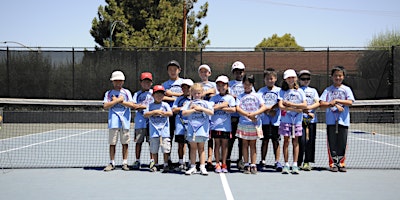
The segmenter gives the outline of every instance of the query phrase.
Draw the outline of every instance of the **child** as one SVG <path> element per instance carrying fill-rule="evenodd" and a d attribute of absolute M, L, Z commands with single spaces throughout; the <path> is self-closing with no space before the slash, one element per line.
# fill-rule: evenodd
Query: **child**
<path fill-rule="evenodd" d="M 162 85 L 165 89 L 166 90 L 165 95 L 163 101 L 167 102 L 172 108 L 173 104 L 177 97 L 182 96 L 183 93 L 181 87 L 182 81 L 183 79 L 179 77 L 179 75 L 182 69 L 180 65 L 177 61 L 173 60 L 171 60 L 167 65 L 167 71 L 169 78 L 169 80 L 165 81 Z M 175 115 L 174 115 L 169 118 L 170 124 L 170 137 L 172 141 L 174 137 L 175 127 Z M 171 158 L 168 158 L 169 163 L 172 164 Z M 172 148 L 172 142 L 171 144 L 171 150 Z"/>
<path fill-rule="evenodd" d="M 182 111 L 182 115 L 188 117 L 189 124 L 187 134 L 187 139 L 190 145 L 190 152 L 191 168 L 185 172 L 186 175 L 190 175 L 196 172 L 196 153 L 198 152 L 200 163 L 200 171 L 202 175 L 209 175 L 205 167 L 205 160 L 204 143 L 208 140 L 209 136 L 209 116 L 214 114 L 212 103 L 202 100 L 203 86 L 199 83 L 195 83 L 191 88 L 191 95 L 193 100 L 183 106 Z"/>
<path fill-rule="evenodd" d="M 242 139 L 242 149 L 244 161 L 244 174 L 257 174 L 256 159 L 257 156 L 256 151 L 256 142 L 258 138 L 262 138 L 261 125 L 261 118 L 257 116 L 266 111 L 267 108 L 262 97 L 253 91 L 253 87 L 255 82 L 253 75 L 245 75 L 243 78 L 244 93 L 239 95 L 236 100 L 236 109 L 240 116 L 239 121 L 238 127 L 236 132 L 236 136 Z M 251 163 L 249 163 L 249 148 L 250 150 L 250 159 Z M 260 127 L 258 131 L 257 127 Z"/>
<path fill-rule="evenodd" d="M 300 87 L 304 92 L 306 96 L 307 108 L 303 110 L 303 123 L 302 121 L 303 132 L 299 142 L 299 149 L 298 166 L 302 166 L 302 169 L 309 172 L 312 168 L 310 165 L 310 163 L 315 161 L 315 149 L 316 131 L 316 127 L 318 120 L 315 111 L 319 106 L 319 96 L 317 91 L 315 88 L 309 87 L 311 76 L 310 71 L 306 70 L 299 71 Z M 304 162 L 303 167 L 302 164 L 304 156 Z"/>
<path fill-rule="evenodd" d="M 230 113 L 236 112 L 236 106 L 234 97 L 228 94 L 228 85 L 229 79 L 225 76 L 219 76 L 216 80 L 218 94 L 210 98 L 210 102 L 214 102 L 214 114 L 211 118 L 211 137 L 214 141 L 215 145 L 214 154 L 216 162 L 215 171 L 217 173 L 227 173 L 228 171 L 226 161 L 227 160 L 228 142 L 231 137 L 231 118 Z M 220 161 L 223 161 L 221 166 Z"/>
<path fill-rule="evenodd" d="M 299 89 L 297 82 L 297 76 L 296 72 L 292 69 L 287 69 L 284 73 L 282 85 L 281 90 L 279 94 L 279 107 L 281 110 L 281 122 L 279 128 L 279 132 L 284 138 L 283 150 L 285 165 L 283 168 L 282 174 L 289 174 L 290 165 L 288 161 L 289 157 L 288 153 L 289 143 L 290 138 L 292 138 L 293 153 L 293 157 L 292 174 L 299 174 L 299 169 L 297 165 L 297 162 L 299 150 L 298 141 L 298 137 L 302 135 L 302 110 L 306 108 L 307 104 L 305 95 L 303 90 Z"/>
<path fill-rule="evenodd" d="M 280 162 L 280 144 L 279 146 L 280 136 L 278 132 L 279 128 L 281 114 L 278 104 L 278 96 L 281 88 L 275 85 L 277 78 L 277 74 L 275 70 L 269 67 L 264 73 L 264 79 L 265 87 L 259 89 L 258 93 L 261 95 L 264 100 L 268 110 L 261 115 L 262 123 L 263 136 L 261 150 L 261 159 L 260 164 L 261 168 L 266 165 L 265 160 L 267 153 L 269 140 L 271 140 L 273 147 L 273 151 L 275 156 L 275 160 L 274 167 L 278 172 L 282 172 L 282 166 Z"/>
<path fill-rule="evenodd" d="M 166 173 L 170 171 L 170 167 L 168 163 L 169 154 L 171 149 L 169 128 L 170 124 L 169 121 L 169 117 L 173 115 L 171 108 L 168 103 L 162 101 L 165 94 L 165 90 L 163 86 L 159 85 L 155 85 L 153 88 L 153 94 L 154 102 L 147 107 L 144 112 L 144 117 L 149 118 L 150 126 L 150 152 L 153 157 L 155 165 L 150 168 L 150 172 L 156 172 L 158 167 L 158 153 L 160 146 L 163 153 L 164 165 L 162 173 Z"/>
<path fill-rule="evenodd" d="M 347 145 L 347 141 L 348 129 L 350 125 L 350 119 L 349 106 L 351 106 L 355 100 L 353 93 L 350 87 L 347 86 L 342 83 L 345 77 L 345 70 L 343 66 L 335 66 L 331 71 L 331 77 L 334 84 L 326 88 L 320 97 L 320 101 L 321 107 L 326 108 L 326 121 L 327 127 L 328 147 L 328 151 L 330 171 L 335 172 L 339 171 L 342 172 L 346 172 L 345 161 L 345 154 Z"/>
<path fill-rule="evenodd" d="M 175 140 L 178 144 L 178 148 L 179 166 L 174 170 L 177 171 L 181 171 L 185 168 L 184 161 L 184 156 L 186 147 L 186 143 L 185 136 L 187 132 L 188 121 L 187 116 L 183 116 L 181 110 L 181 109 L 185 103 L 190 102 L 190 89 L 192 85 L 193 87 L 193 81 L 190 79 L 184 79 L 182 82 L 181 86 L 183 93 L 183 95 L 177 98 L 174 103 L 172 109 L 172 110 L 176 117 L 175 118 Z"/>
<path fill-rule="evenodd" d="M 203 87 L 203 99 L 209 101 L 211 97 L 215 95 L 216 93 L 216 83 L 214 82 L 209 81 L 208 79 L 211 75 L 211 70 L 209 66 L 205 64 L 199 66 L 198 71 L 199 76 L 201 79 L 201 83 Z M 214 166 L 212 165 L 213 147 L 213 140 L 208 140 L 208 152 L 207 167 L 206 165 L 207 170 L 213 170 Z"/>
<path fill-rule="evenodd" d="M 128 158 L 128 145 L 130 141 L 130 136 L 129 131 L 130 127 L 131 115 L 130 107 L 134 106 L 131 93 L 128 89 L 123 88 L 125 77 L 122 71 L 114 71 L 111 76 L 110 80 L 111 80 L 113 85 L 113 89 L 106 92 L 104 97 L 103 104 L 104 109 L 109 109 L 108 116 L 109 142 L 109 150 L 110 162 L 104 169 L 104 171 L 110 171 L 115 169 L 115 159 L 116 144 L 119 136 L 122 146 L 122 154 L 123 158 L 122 169 L 126 171 L 129 170 L 127 158 Z"/>
<path fill-rule="evenodd" d="M 142 72 L 140 78 L 140 84 L 142 89 L 133 94 L 133 100 L 134 106 L 133 108 L 136 112 L 134 120 L 135 124 L 135 136 L 134 140 L 136 143 L 135 153 L 136 155 L 136 160 L 134 163 L 132 168 L 137 170 L 141 168 L 140 158 L 142 146 L 145 138 L 147 142 L 149 142 L 149 138 L 148 119 L 143 116 L 143 110 L 147 108 L 154 100 L 152 96 L 152 92 L 151 88 L 152 84 L 152 74 L 148 72 Z M 150 169 L 154 164 L 155 163 L 150 163 Z M 150 158 L 151 160 L 151 153 Z"/>

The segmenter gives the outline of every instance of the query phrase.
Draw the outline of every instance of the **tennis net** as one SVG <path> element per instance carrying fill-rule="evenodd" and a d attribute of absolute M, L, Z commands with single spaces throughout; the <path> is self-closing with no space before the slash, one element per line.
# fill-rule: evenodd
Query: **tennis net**
<path fill-rule="evenodd" d="M 67 167 L 103 167 L 109 162 L 108 145 L 107 115 L 108 111 L 103 109 L 101 101 L 75 100 L 14 99 L 0 98 L 0 115 L 2 119 L 0 123 L 0 168 L 44 168 Z M 351 109 L 351 125 L 349 129 L 346 163 L 349 168 L 388 169 L 400 169 L 400 123 L 400 99 L 391 100 L 372 100 L 356 101 Z M 319 123 L 317 125 L 316 151 L 314 167 L 326 168 L 328 165 L 325 118 L 323 110 L 318 110 Z M 141 158 L 142 163 L 147 163 L 149 159 L 149 144 L 143 143 Z M 129 149 L 129 165 L 135 161 L 135 144 L 132 138 Z M 117 165 L 122 164 L 122 146 L 117 144 L 116 159 Z M 171 157 L 173 162 L 178 162 L 177 144 L 173 142 Z M 271 145 L 269 147 L 266 162 L 271 165 L 274 160 Z M 231 159 L 238 160 L 238 148 L 235 143 Z M 257 163 L 260 159 L 260 152 L 261 142 L 257 141 Z M 131 127 L 131 139 L 134 135 L 133 121 Z M 162 153 L 159 160 L 162 164 Z M 184 158 L 188 162 L 188 154 Z M 283 163 L 283 155 L 280 159 Z"/>

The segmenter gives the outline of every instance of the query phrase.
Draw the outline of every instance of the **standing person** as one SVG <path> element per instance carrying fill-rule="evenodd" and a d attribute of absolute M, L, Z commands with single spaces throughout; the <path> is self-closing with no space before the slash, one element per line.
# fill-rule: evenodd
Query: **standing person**
<path fill-rule="evenodd" d="M 331 76 L 333 84 L 325 89 L 320 97 L 320 103 L 322 108 L 326 108 L 327 140 L 328 138 L 328 149 L 329 163 L 330 171 L 335 172 L 339 171 L 342 172 L 346 172 L 345 159 L 345 155 L 347 144 L 348 129 L 350 125 L 350 117 L 349 106 L 351 106 L 355 100 L 353 93 L 350 87 L 343 84 L 343 81 L 345 77 L 345 70 L 343 66 L 335 66 L 331 71 Z"/>
<path fill-rule="evenodd" d="M 130 141 L 130 135 L 129 133 L 131 117 L 131 112 L 130 107 L 134 106 L 133 105 L 132 94 L 128 89 L 123 88 L 125 77 L 122 71 L 114 71 L 111 76 L 110 80 L 111 80 L 113 85 L 113 89 L 106 92 L 104 97 L 103 104 L 104 109 L 109 109 L 108 116 L 109 142 L 109 150 L 110 162 L 104 169 L 104 171 L 110 171 L 115 169 L 115 160 L 116 144 L 119 136 L 122 146 L 122 155 L 123 159 L 122 168 L 123 170 L 128 171 L 129 170 L 128 163 L 128 145 Z"/>
<path fill-rule="evenodd" d="M 267 109 L 261 116 L 262 122 L 262 126 L 263 134 L 261 150 L 261 157 L 260 166 L 263 167 L 266 165 L 265 160 L 267 153 L 269 140 L 271 140 L 273 147 L 273 152 L 275 156 L 275 160 L 274 167 L 278 172 L 282 172 L 282 166 L 280 162 L 280 147 L 279 140 L 280 142 L 279 128 L 281 113 L 278 103 L 278 98 L 281 88 L 275 85 L 277 78 L 277 74 L 275 70 L 269 67 L 264 73 L 264 80 L 265 86 L 259 89 L 258 93 L 261 95 L 265 102 Z"/>
<path fill-rule="evenodd" d="M 140 76 L 140 81 L 141 89 L 133 94 L 133 101 L 134 105 L 133 108 L 136 112 L 134 120 L 135 124 L 135 136 L 134 141 L 136 144 L 135 148 L 135 152 L 136 160 L 133 165 L 132 168 L 137 170 L 141 168 L 141 164 L 140 159 L 142 147 L 144 140 L 149 141 L 149 131 L 148 118 L 143 117 L 143 111 L 148 107 L 151 102 L 152 104 L 154 100 L 152 96 L 152 91 L 151 87 L 153 82 L 152 83 L 153 78 L 151 73 L 147 72 L 143 72 Z M 155 163 L 149 163 L 150 169 Z M 149 158 L 152 159 L 151 153 Z"/>
<path fill-rule="evenodd" d="M 281 90 L 279 94 L 279 107 L 281 110 L 281 122 L 279 128 L 279 132 L 284 138 L 283 150 L 285 165 L 282 172 L 284 174 L 289 174 L 290 165 L 288 161 L 289 159 L 289 155 L 288 151 L 290 140 L 292 137 L 293 157 L 292 174 L 299 174 L 299 169 L 297 165 L 297 161 L 299 152 L 298 138 L 302 135 L 302 113 L 303 109 L 306 109 L 307 104 L 305 95 L 303 91 L 299 87 L 297 80 L 297 74 L 293 69 L 289 69 L 284 72 L 284 80 L 282 84 Z"/>
<path fill-rule="evenodd" d="M 315 162 L 315 152 L 316 130 L 316 126 L 318 121 L 317 117 L 316 110 L 319 106 L 319 97 L 318 93 L 316 89 L 309 86 L 311 78 L 311 73 L 307 70 L 301 70 L 298 75 L 300 82 L 300 87 L 304 92 L 306 96 L 307 108 L 303 110 L 303 123 L 302 121 L 303 132 L 299 142 L 299 149 L 298 166 L 301 166 L 304 171 L 310 171 L 312 168 L 310 164 Z M 304 164 L 302 165 L 304 159 Z"/>
<path fill-rule="evenodd" d="M 201 83 L 203 87 L 203 99 L 207 101 L 209 101 L 211 97 L 215 95 L 216 93 L 216 83 L 208 80 L 211 75 L 211 69 L 208 65 L 204 64 L 199 66 L 198 71 L 199 76 L 201 80 L 200 84 Z M 213 148 L 214 144 L 212 139 L 208 140 L 208 154 L 207 163 L 206 167 L 208 171 L 210 171 L 214 170 L 214 167 L 212 163 L 213 152 Z"/>
<path fill-rule="evenodd" d="M 182 96 L 183 94 L 181 86 L 182 82 L 183 79 L 179 77 L 179 75 L 182 69 L 179 63 L 175 60 L 171 60 L 167 65 L 167 71 L 169 78 L 169 80 L 165 81 L 162 85 L 165 89 L 166 90 L 165 95 L 163 101 L 167 102 L 172 108 L 173 104 L 177 97 Z M 175 115 L 174 115 L 169 118 L 170 124 L 170 136 L 171 140 L 173 140 L 175 131 Z M 172 163 L 171 158 L 169 156 L 168 161 L 171 165 Z M 171 150 L 172 148 L 172 143 L 170 143 L 171 145 Z"/>
<path fill-rule="evenodd" d="M 209 137 L 209 116 L 213 115 L 214 112 L 212 103 L 202 100 L 203 89 L 201 84 L 195 83 L 191 88 L 191 95 L 193 100 L 185 104 L 182 109 L 182 116 L 188 116 L 188 122 L 189 124 L 187 134 L 187 140 L 189 141 L 191 166 L 190 169 L 185 172 L 186 175 L 190 175 L 196 172 L 196 154 L 197 152 L 199 157 L 200 163 L 200 173 L 203 175 L 209 175 L 205 167 L 205 154 L 204 149 L 205 143 Z"/>
<path fill-rule="evenodd" d="M 236 104 L 235 100 L 233 96 L 228 94 L 228 84 L 229 80 L 228 77 L 221 75 L 216 80 L 218 94 L 210 98 L 210 102 L 214 102 L 214 115 L 211 116 L 211 137 L 214 141 L 215 145 L 214 154 L 216 162 L 215 171 L 217 173 L 228 173 L 227 163 L 226 165 L 228 146 L 228 142 L 231 137 L 231 130 L 232 132 L 231 123 L 231 118 L 230 114 L 236 111 Z"/>
<path fill-rule="evenodd" d="M 245 66 L 242 62 L 238 61 L 237 61 L 232 64 L 231 71 L 233 75 L 234 79 L 234 80 L 229 81 L 229 94 L 230 94 L 235 98 L 244 92 L 244 88 L 242 82 L 244 74 Z M 231 114 L 232 132 L 232 138 L 230 138 L 228 145 L 227 164 L 229 169 L 230 169 L 231 161 L 231 156 L 233 148 L 234 143 L 237 137 L 236 136 L 236 132 L 239 120 L 239 114 L 236 112 Z M 244 168 L 244 164 L 242 158 L 242 141 L 239 137 L 238 140 L 238 150 L 239 154 L 238 156 L 237 165 L 238 169 L 242 170 Z"/>
<path fill-rule="evenodd" d="M 176 117 L 175 122 L 175 142 L 178 143 L 178 148 L 179 166 L 174 170 L 177 171 L 182 171 L 185 167 L 184 162 L 184 158 L 186 146 L 186 142 L 185 135 L 187 134 L 187 130 L 188 122 L 187 116 L 183 116 L 181 110 L 184 104 L 188 102 L 190 102 L 191 97 L 190 96 L 190 89 L 192 85 L 193 87 L 193 81 L 190 79 L 184 79 L 182 82 L 181 86 L 183 93 L 183 95 L 177 98 L 174 103 L 172 107 L 172 110 Z"/>
<path fill-rule="evenodd" d="M 236 109 L 240 116 L 238 126 L 235 136 L 242 139 L 242 149 L 244 161 L 244 174 L 257 174 L 256 160 L 257 156 L 256 151 L 256 143 L 258 139 L 263 137 L 261 127 L 262 123 L 259 115 L 266 111 L 267 109 L 264 101 L 260 95 L 253 91 L 253 87 L 255 82 L 253 75 L 244 75 L 243 79 L 244 93 L 240 94 L 236 99 Z M 250 160 L 249 157 L 249 148 L 250 150 Z"/>
<path fill-rule="evenodd" d="M 160 85 L 155 85 L 153 88 L 153 94 L 154 102 L 147 107 L 144 112 L 144 117 L 149 118 L 150 126 L 149 125 L 150 135 L 150 152 L 153 157 L 155 165 L 150 168 L 150 172 L 156 172 L 158 168 L 158 153 L 160 146 L 163 153 L 164 162 L 163 173 L 167 173 L 171 170 L 168 161 L 169 156 L 171 148 L 170 141 L 171 143 L 169 128 L 170 124 L 169 119 L 173 114 L 171 108 L 168 103 L 162 101 L 165 93 L 164 87 Z"/>

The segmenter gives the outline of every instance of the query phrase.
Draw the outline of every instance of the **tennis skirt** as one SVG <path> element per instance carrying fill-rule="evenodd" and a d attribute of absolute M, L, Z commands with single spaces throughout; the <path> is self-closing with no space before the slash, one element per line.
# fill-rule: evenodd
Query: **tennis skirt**
<path fill-rule="evenodd" d="M 249 124 L 251 125 L 240 124 L 239 122 L 238 127 L 236 133 L 236 137 L 247 140 L 256 140 L 260 138 L 263 138 L 263 135 L 261 127 L 260 128 L 256 128 L 256 127 L 257 126 Z"/>

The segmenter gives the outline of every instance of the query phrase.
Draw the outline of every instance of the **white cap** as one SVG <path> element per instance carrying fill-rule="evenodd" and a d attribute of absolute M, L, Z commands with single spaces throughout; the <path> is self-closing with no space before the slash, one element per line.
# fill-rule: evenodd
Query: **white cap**
<path fill-rule="evenodd" d="M 237 61 L 232 64 L 232 68 L 231 71 L 233 71 L 235 69 L 239 69 L 244 70 L 245 69 L 245 65 L 241 62 L 239 61 Z"/>
<path fill-rule="evenodd" d="M 210 73 L 211 71 L 211 70 L 209 66 L 205 64 L 201 65 L 200 65 L 198 69 L 198 71 L 199 73 L 201 69 L 205 69 L 209 71 Z"/>
<path fill-rule="evenodd" d="M 123 72 L 119 71 L 114 71 L 111 76 L 110 80 L 112 81 L 117 80 L 125 80 L 125 76 L 124 76 Z"/>
<path fill-rule="evenodd" d="M 194 83 L 193 82 L 191 79 L 183 79 L 182 84 L 181 82 L 181 87 L 183 85 L 187 85 L 191 87 L 191 85 L 192 87 Z"/>
<path fill-rule="evenodd" d="M 215 82 L 217 83 L 218 82 L 228 83 L 229 82 L 229 78 L 226 76 L 222 75 L 218 77 L 217 78 Z"/>
<path fill-rule="evenodd" d="M 283 79 L 287 79 L 289 77 L 297 77 L 297 75 L 295 71 L 296 70 L 290 69 L 289 69 L 285 71 L 284 74 Z"/>
<path fill-rule="evenodd" d="M 299 73 L 298 77 L 301 77 L 303 75 L 311 75 L 310 71 L 308 70 L 301 70 Z"/>

